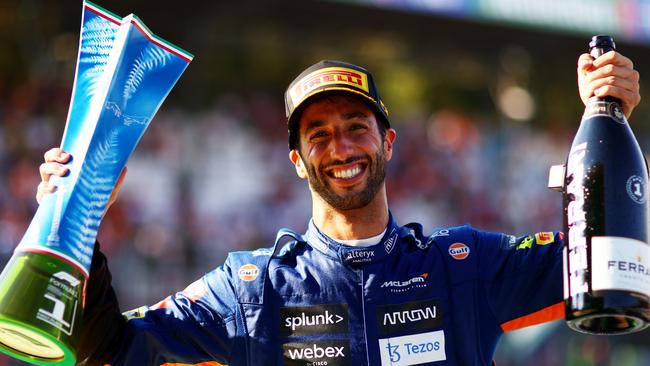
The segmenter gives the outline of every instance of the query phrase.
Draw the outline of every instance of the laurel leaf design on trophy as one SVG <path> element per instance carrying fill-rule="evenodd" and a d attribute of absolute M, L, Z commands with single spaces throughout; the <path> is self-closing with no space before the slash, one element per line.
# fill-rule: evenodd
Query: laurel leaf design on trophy
<path fill-rule="evenodd" d="M 64 220 L 68 222 L 61 227 L 68 227 L 68 232 L 63 236 L 78 257 L 87 259 L 89 265 L 93 251 L 85 253 L 84 249 L 91 248 L 96 236 L 103 213 L 103 208 L 110 197 L 114 186 L 111 178 L 100 172 L 115 168 L 120 162 L 120 129 L 112 128 L 107 135 L 104 129 L 100 135 L 102 139 L 91 146 L 86 156 L 85 163 L 80 173 L 75 189 L 75 195 L 71 196 L 67 211 Z"/>
<path fill-rule="evenodd" d="M 108 58 L 113 46 L 113 42 L 117 31 L 117 27 L 107 27 L 106 20 L 98 17 L 89 21 L 85 26 L 80 47 L 80 57 L 79 59 L 80 67 L 88 65 L 84 70 L 81 80 L 80 88 L 87 91 L 88 96 L 95 95 L 100 84 Z"/>
<path fill-rule="evenodd" d="M 172 55 L 163 49 L 150 44 L 145 48 L 141 53 L 133 62 L 133 67 L 129 74 L 127 81 L 126 81 L 123 94 L 124 98 L 124 106 L 137 90 L 148 72 L 162 68 L 171 60 Z"/>

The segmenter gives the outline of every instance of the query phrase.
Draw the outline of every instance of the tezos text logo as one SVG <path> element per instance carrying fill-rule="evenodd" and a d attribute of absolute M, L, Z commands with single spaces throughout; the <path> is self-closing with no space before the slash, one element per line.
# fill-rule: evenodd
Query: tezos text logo
<path fill-rule="evenodd" d="M 416 365 L 426 363 L 446 360 L 444 331 L 440 330 L 426 333 L 414 334 L 398 337 L 384 338 L 378 340 L 380 349 L 382 366 L 399 366 Z"/>
<path fill-rule="evenodd" d="M 470 253 L 470 248 L 466 245 L 462 243 L 455 243 L 451 245 L 450 246 L 448 250 L 449 254 L 455 259 L 458 260 L 462 260 L 468 257 Z"/>

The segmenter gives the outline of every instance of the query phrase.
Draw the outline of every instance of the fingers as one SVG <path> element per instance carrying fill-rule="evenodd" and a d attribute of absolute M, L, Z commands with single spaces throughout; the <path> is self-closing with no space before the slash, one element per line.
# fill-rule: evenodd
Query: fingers
<path fill-rule="evenodd" d="M 44 155 L 45 162 L 39 166 L 39 170 L 41 181 L 37 188 L 36 199 L 39 204 L 41 203 L 44 195 L 55 192 L 56 190 L 56 186 L 50 182 L 51 176 L 58 176 L 62 177 L 68 174 L 69 170 L 64 164 L 70 161 L 71 157 L 70 154 L 59 148 L 54 148 L 47 151 Z"/>
<path fill-rule="evenodd" d="M 593 63 L 593 57 L 587 53 L 581 54 L 578 60 L 578 68 L 577 68 L 579 77 L 580 76 L 584 76 L 585 75 L 594 68 Z"/>
<path fill-rule="evenodd" d="M 588 73 L 585 77 L 586 81 L 590 83 L 595 80 L 607 78 L 612 78 L 611 82 L 617 82 L 613 78 L 632 83 L 637 83 L 639 80 L 639 73 L 635 70 L 631 68 L 620 66 L 616 66 L 612 64 L 606 64 Z"/>
<path fill-rule="evenodd" d="M 55 185 L 48 182 L 44 181 L 40 182 L 37 188 L 36 199 L 40 205 L 45 194 L 49 194 L 54 192 L 56 191 L 56 187 Z"/>
<path fill-rule="evenodd" d="M 611 51 L 602 55 L 593 61 L 594 67 L 599 68 L 606 65 L 611 64 L 619 66 L 626 67 L 633 69 L 634 66 L 632 60 L 615 51 Z"/>
<path fill-rule="evenodd" d="M 44 158 L 45 162 L 50 162 L 67 163 L 70 159 L 70 154 L 66 152 L 59 148 L 53 148 L 49 150 L 44 154 Z"/>
<path fill-rule="evenodd" d="M 578 81 L 581 98 L 586 105 L 588 99 L 593 96 L 603 97 L 608 96 L 618 98 L 621 102 L 623 111 L 628 118 L 632 111 L 640 101 L 639 84 L 639 73 L 633 67 L 633 62 L 628 58 L 614 51 L 610 51 L 593 60 L 589 54 L 584 54 L 579 57 L 577 70 L 578 74 Z"/>
<path fill-rule="evenodd" d="M 54 175 L 63 177 L 68 173 L 69 169 L 62 164 L 54 162 L 47 162 L 40 165 L 39 170 L 40 175 L 43 182 L 49 182 L 51 176 Z"/>

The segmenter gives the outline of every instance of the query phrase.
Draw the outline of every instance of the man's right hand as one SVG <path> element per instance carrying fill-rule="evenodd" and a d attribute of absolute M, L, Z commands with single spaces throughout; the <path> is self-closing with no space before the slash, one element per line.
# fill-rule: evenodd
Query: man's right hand
<path fill-rule="evenodd" d="M 71 161 L 71 155 L 59 148 L 53 148 L 44 153 L 44 163 L 40 165 L 39 170 L 41 178 L 41 181 L 37 188 L 36 199 L 39 204 L 41 203 L 45 195 L 56 191 L 56 186 L 49 181 L 52 176 L 65 176 L 69 173 L 69 169 L 64 165 Z M 115 202 L 120 188 L 126 174 L 127 169 L 125 166 L 118 179 L 109 199 L 106 210 Z"/>

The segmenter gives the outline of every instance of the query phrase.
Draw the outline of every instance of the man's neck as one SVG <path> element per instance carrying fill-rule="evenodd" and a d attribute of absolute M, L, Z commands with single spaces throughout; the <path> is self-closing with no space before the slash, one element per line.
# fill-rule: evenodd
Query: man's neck
<path fill-rule="evenodd" d="M 325 234 L 334 239 L 344 240 L 365 239 L 380 234 L 386 229 L 389 217 L 386 197 L 385 192 L 380 191 L 372 202 L 362 208 L 350 210 L 337 210 L 321 200 L 314 200 L 313 215 L 314 224 Z"/>

